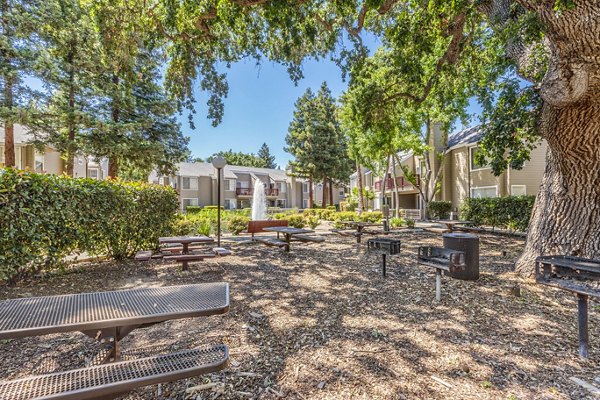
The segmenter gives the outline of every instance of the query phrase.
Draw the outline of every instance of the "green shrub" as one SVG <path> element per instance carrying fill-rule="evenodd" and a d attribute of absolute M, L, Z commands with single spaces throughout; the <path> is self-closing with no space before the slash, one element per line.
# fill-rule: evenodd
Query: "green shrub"
<path fill-rule="evenodd" d="M 527 230 L 535 199 L 535 196 L 509 196 L 507 197 L 483 198 L 468 198 L 462 203 L 460 211 L 461 219 L 471 221 L 476 225 L 485 225 L 506 228 L 513 230 L 525 231 Z"/>
<path fill-rule="evenodd" d="M 277 213 L 272 217 L 277 220 L 281 220 L 286 219 L 287 215 L 284 213 Z"/>
<path fill-rule="evenodd" d="M 380 222 L 383 218 L 383 213 L 379 211 L 376 211 L 372 212 L 363 212 L 360 216 L 360 220 L 364 222 L 376 223 Z"/>
<path fill-rule="evenodd" d="M 228 218 L 227 225 L 227 230 L 234 235 L 239 235 L 243 231 L 247 229 L 250 218 L 242 215 L 234 215 Z"/>
<path fill-rule="evenodd" d="M 327 206 L 326 209 L 332 211 L 337 211 L 337 206 L 335 205 L 329 205 L 331 206 Z"/>
<path fill-rule="evenodd" d="M 305 226 L 305 219 L 302 214 L 299 214 L 295 215 L 291 215 L 287 217 L 288 223 L 289 226 L 297 228 L 304 228 Z"/>
<path fill-rule="evenodd" d="M 452 209 L 452 203 L 449 201 L 433 201 L 428 203 L 428 209 L 430 217 L 436 219 L 449 219 L 449 214 Z"/>
<path fill-rule="evenodd" d="M 218 207 L 219 206 L 213 205 L 209 205 L 211 206 L 205 206 L 201 209 L 204 211 L 209 211 L 213 210 L 216 211 Z M 222 207 L 221 205 L 220 207 L 223 212 L 224 208 L 223 205 Z"/>
<path fill-rule="evenodd" d="M 403 225 L 405 224 L 405 220 L 402 218 L 398 217 L 394 217 L 390 219 L 390 227 L 393 228 L 399 228 Z"/>
<path fill-rule="evenodd" d="M 39 174 L 9 169 L 0 169 L 0 267 L 0 281 L 15 281 L 33 272 L 59 265 L 65 256 L 72 253 L 102 254 L 118 259 L 130 256 L 141 249 L 155 248 L 159 237 L 171 234 L 177 216 L 178 202 L 176 191 L 168 187 L 137 182 L 124 182 L 109 180 L 98 180 Z"/>
<path fill-rule="evenodd" d="M 203 208 L 199 206 L 189 205 L 187 206 L 186 207 L 186 213 L 191 214 L 197 213 L 201 211 L 202 209 Z"/>
<path fill-rule="evenodd" d="M 360 216 L 356 213 L 352 211 L 347 211 L 345 212 L 338 212 L 333 214 L 332 217 L 333 221 L 360 221 Z"/>
<path fill-rule="evenodd" d="M 316 216 L 306 216 L 304 218 L 306 225 L 308 225 L 311 229 L 315 229 L 319 224 L 320 221 L 318 217 Z"/>
<path fill-rule="evenodd" d="M 410 229 L 414 229 L 416 224 L 416 221 L 413 219 L 407 219 L 406 222 L 407 227 Z"/>

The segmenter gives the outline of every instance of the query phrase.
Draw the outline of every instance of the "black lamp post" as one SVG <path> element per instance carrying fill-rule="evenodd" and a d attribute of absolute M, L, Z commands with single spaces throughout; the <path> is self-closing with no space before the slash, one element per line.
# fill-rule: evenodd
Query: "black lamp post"
<path fill-rule="evenodd" d="M 212 159 L 212 164 L 217 170 L 218 175 L 217 202 L 217 246 L 220 247 L 221 227 L 220 209 L 221 205 L 221 170 L 225 167 L 226 161 L 223 157 L 219 156 Z"/>

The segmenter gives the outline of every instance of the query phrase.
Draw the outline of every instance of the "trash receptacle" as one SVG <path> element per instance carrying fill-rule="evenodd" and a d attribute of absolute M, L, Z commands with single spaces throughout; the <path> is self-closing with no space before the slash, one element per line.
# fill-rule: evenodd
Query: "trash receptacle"
<path fill-rule="evenodd" d="M 457 272 L 447 273 L 447 275 L 453 278 L 464 280 L 477 280 L 479 277 L 479 237 L 473 234 L 461 233 L 447 233 L 442 235 L 443 237 L 444 248 L 461 251 L 465 253 L 465 262 L 466 266 L 465 270 Z"/>

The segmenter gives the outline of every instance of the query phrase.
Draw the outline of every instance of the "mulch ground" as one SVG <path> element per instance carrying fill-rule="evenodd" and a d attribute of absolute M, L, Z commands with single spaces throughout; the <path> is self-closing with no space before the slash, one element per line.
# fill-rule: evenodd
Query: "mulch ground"
<path fill-rule="evenodd" d="M 580 360 L 577 351 L 576 302 L 574 296 L 526 281 L 512 273 L 512 266 L 523 246 L 523 240 L 491 235 L 480 235 L 481 277 L 476 283 L 443 278 L 441 303 L 434 302 L 434 271 L 415 265 L 417 245 L 442 245 L 441 235 L 425 233 L 402 234 L 402 255 L 388 257 L 388 278 L 382 278 L 378 256 L 366 252 L 366 244 L 357 245 L 353 239 L 330 235 L 325 243 L 311 245 L 295 244 L 290 254 L 258 244 L 233 244 L 234 256 L 192 264 L 189 272 L 181 272 L 176 265 L 161 261 L 81 264 L 69 272 L 34 278 L 15 287 L 0 287 L 0 299 L 34 296 L 216 281 L 230 282 L 231 312 L 222 316 L 177 320 L 134 331 L 123 343 L 124 349 L 166 351 L 223 342 L 230 347 L 230 366 L 221 372 L 182 381 L 142 388 L 121 398 L 126 399 L 552 399 L 591 398 L 591 393 L 569 381 L 574 376 L 590 382 L 600 375 L 600 329 L 597 319 L 598 306 L 590 307 L 591 358 Z M 93 340 L 79 333 L 0 341 L 0 380 L 85 366 L 99 349 Z M 520 296 L 514 296 L 515 286 L 520 287 Z"/>

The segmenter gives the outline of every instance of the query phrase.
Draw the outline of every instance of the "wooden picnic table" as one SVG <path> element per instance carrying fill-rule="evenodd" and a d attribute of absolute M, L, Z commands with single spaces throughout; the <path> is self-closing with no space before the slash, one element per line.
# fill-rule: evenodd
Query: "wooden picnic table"
<path fill-rule="evenodd" d="M 295 235 L 304 235 L 308 233 L 313 233 L 315 231 L 301 228 L 297 228 L 286 226 L 280 226 L 278 227 L 269 227 L 263 228 L 264 231 L 275 232 L 279 234 L 283 234 L 285 243 L 287 243 L 285 247 L 285 251 L 288 252 L 290 251 L 290 243 Z"/>
<path fill-rule="evenodd" d="M 174 319 L 213 315 L 226 313 L 229 308 L 229 285 L 223 282 L 163 287 L 143 288 L 103 292 L 11 299 L 0 302 L 0 339 L 6 339 L 45 335 L 53 333 L 80 331 L 96 340 L 109 346 L 108 353 L 102 362 L 120 360 L 120 341 L 135 329 Z"/>
<path fill-rule="evenodd" d="M 214 243 L 214 239 L 203 235 L 197 236 L 188 236 L 166 237 L 159 237 L 159 244 L 182 244 L 182 252 L 181 254 L 185 256 L 189 254 L 189 245 L 197 243 L 206 244 Z M 188 259 L 181 259 L 182 266 L 182 270 L 188 270 Z M 190 259 L 189 261 L 194 261 Z"/>
<path fill-rule="evenodd" d="M 469 221 L 449 220 L 436 220 L 436 222 L 443 224 L 445 224 L 450 232 L 453 232 L 455 228 L 454 227 L 458 225 L 470 224 L 473 222 Z"/>
<path fill-rule="evenodd" d="M 378 226 L 379 227 L 383 227 L 383 224 L 369 222 L 351 221 L 341 221 L 339 222 L 343 224 L 356 229 L 357 235 L 356 234 L 357 243 L 361 243 L 361 238 L 362 234 L 366 233 L 364 230 L 365 228 Z"/>

